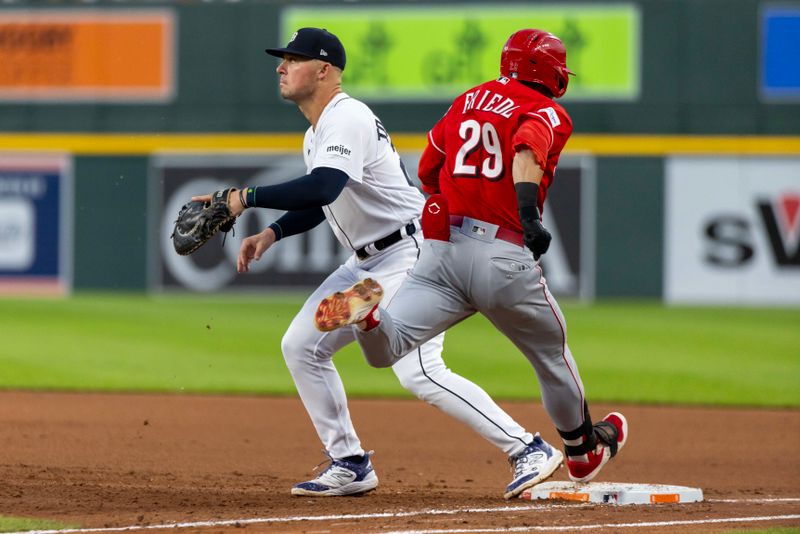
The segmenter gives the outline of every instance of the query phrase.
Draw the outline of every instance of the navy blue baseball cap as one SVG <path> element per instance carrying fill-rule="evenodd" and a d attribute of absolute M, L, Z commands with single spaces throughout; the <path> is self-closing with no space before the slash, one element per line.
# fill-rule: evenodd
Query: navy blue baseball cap
<path fill-rule="evenodd" d="M 312 59 L 316 59 L 327 62 L 343 70 L 346 63 L 346 57 L 344 48 L 338 37 L 324 29 L 307 27 L 297 30 L 284 48 L 269 48 L 264 51 L 271 55 L 282 58 L 286 54 L 291 54 Z"/>

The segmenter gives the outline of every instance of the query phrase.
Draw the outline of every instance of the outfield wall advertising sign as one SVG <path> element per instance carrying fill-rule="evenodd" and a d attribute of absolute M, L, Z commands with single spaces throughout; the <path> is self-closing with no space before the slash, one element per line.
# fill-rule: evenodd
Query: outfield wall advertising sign
<path fill-rule="evenodd" d="M 12 9 L 0 11 L 0 100 L 15 101 L 113 101 L 138 102 L 169 101 L 175 94 L 175 19 L 171 10 L 78 10 L 40 9 L 33 10 Z"/>
<path fill-rule="evenodd" d="M 288 7 L 283 10 L 281 20 L 282 46 L 301 27 L 323 27 L 340 37 L 348 53 L 344 79 L 349 94 L 373 101 L 447 101 L 470 87 L 499 75 L 500 53 L 507 38 L 522 27 L 543 28 L 559 36 L 566 44 L 569 68 L 578 74 L 571 78 L 565 100 L 636 100 L 640 92 L 640 15 L 636 4 L 611 3 L 606 4 L 552 5 L 499 4 L 490 6 L 478 4 L 450 4 L 446 7 L 410 6 L 337 6 Z"/>
<path fill-rule="evenodd" d="M 780 305 L 800 306 L 800 164 L 800 158 L 685 158 L 669 158 L 666 168 L 665 247 L 665 301 L 672 303 Z"/>
<path fill-rule="evenodd" d="M 63 294 L 69 291 L 71 283 L 71 211 L 72 195 L 70 161 L 68 157 L 59 155 L 25 155 L 4 153 L 0 152 L 0 294 L 24 295 L 29 294 Z"/>
<path fill-rule="evenodd" d="M 156 157 L 151 161 L 150 190 L 153 195 L 149 202 L 154 241 L 151 245 L 150 288 L 167 291 L 180 290 L 207 292 L 224 290 L 266 289 L 280 287 L 314 287 L 350 256 L 350 252 L 340 245 L 326 221 L 308 233 L 279 240 L 258 262 L 254 262 L 248 274 L 237 274 L 236 265 L 241 240 L 262 230 L 282 215 L 281 211 L 261 208 L 246 210 L 236 223 L 234 234 L 218 235 L 190 256 L 179 256 L 174 250 L 170 236 L 178 210 L 194 195 L 209 193 L 232 186 L 276 184 L 305 174 L 305 165 L 300 155 L 255 155 L 192 156 L 188 155 L 165 155 Z M 564 157 L 559 165 L 556 186 L 551 190 L 545 210 L 545 223 L 555 238 L 542 263 L 550 289 L 558 296 L 593 297 L 594 255 L 594 172 L 592 159 Z M 416 177 L 419 153 L 402 155 L 409 174 Z"/>
<path fill-rule="evenodd" d="M 793 6 L 777 4 L 763 8 L 761 14 L 760 94 L 765 101 L 785 101 L 796 102 L 800 101 L 800 5 Z"/>

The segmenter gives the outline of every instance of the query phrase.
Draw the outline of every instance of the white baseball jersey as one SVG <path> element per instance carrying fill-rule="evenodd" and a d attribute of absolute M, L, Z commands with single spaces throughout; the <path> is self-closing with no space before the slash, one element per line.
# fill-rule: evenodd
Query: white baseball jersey
<path fill-rule="evenodd" d="M 331 167 L 345 172 L 350 179 L 342 192 L 333 203 L 323 207 L 327 219 L 339 241 L 347 248 L 356 250 L 390 234 L 418 217 L 424 204 L 424 197 L 409 181 L 401 165 L 400 158 L 393 146 L 386 130 L 379 120 L 365 104 L 340 92 L 325 107 L 315 129 L 311 126 L 305 133 L 303 154 L 308 173 L 319 167 Z"/>

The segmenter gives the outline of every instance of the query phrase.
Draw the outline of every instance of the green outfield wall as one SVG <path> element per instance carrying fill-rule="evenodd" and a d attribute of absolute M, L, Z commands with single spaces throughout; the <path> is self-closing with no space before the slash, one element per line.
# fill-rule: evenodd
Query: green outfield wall
<path fill-rule="evenodd" d="M 619 157 L 598 158 L 597 165 L 597 186 L 595 231 L 597 247 L 595 281 L 597 297 L 660 297 L 662 293 L 663 235 L 663 174 L 664 162 L 663 158 Z"/>
<path fill-rule="evenodd" d="M 141 291 L 146 288 L 146 254 L 148 242 L 146 173 L 148 157 L 98 157 L 86 156 L 75 158 L 74 239 L 74 288 L 79 289 L 105 289 Z"/>
<path fill-rule="evenodd" d="M 352 73 L 346 68 L 344 82 L 365 85 L 364 76 L 400 75 L 400 79 L 417 80 L 402 98 L 394 99 L 376 89 L 368 99 L 390 131 L 421 132 L 431 127 L 431 118 L 442 115 L 447 102 L 430 100 L 437 94 L 423 91 L 424 79 L 447 80 L 466 89 L 474 80 L 455 71 L 471 72 L 480 63 L 479 76 L 490 77 L 496 45 L 503 40 L 492 32 L 495 27 L 504 34 L 515 25 L 545 25 L 562 36 L 572 51 L 570 59 L 579 75 L 573 79 L 576 96 L 564 98 L 579 133 L 718 134 L 800 134 L 800 107 L 797 100 L 771 101 L 760 92 L 763 39 L 763 11 L 770 5 L 756 0 L 636 0 L 604 4 L 597 2 L 418 2 L 410 3 L 340 2 L 313 3 L 254 1 L 234 2 L 114 2 L 85 6 L 63 3 L 16 3 L 0 6 L 0 17 L 19 12 L 122 13 L 132 8 L 169 17 L 173 80 L 169 95 L 155 102 L 120 101 L 104 96 L 105 101 L 31 101 L 3 89 L 3 72 L 0 68 L 0 131 L 163 132 L 293 132 L 305 127 L 303 118 L 293 106 L 280 102 L 276 89 L 275 60 L 262 52 L 266 46 L 283 45 L 286 24 L 312 22 L 337 24 L 333 14 L 361 13 L 366 27 L 348 26 L 345 45 L 352 50 Z M 410 49 L 407 60 L 381 64 L 381 50 L 390 59 L 392 41 L 401 47 L 403 35 L 419 35 L 427 21 L 436 21 L 432 11 L 451 17 L 438 35 L 425 31 L 417 64 Z M 20 52 L 10 44 L 29 41 L 8 39 L 0 41 L 0 55 Z M 379 14 L 394 9 L 408 14 L 403 18 L 396 14 L 381 19 Z M 622 12 L 616 19 L 593 20 L 605 13 Z M 491 25 L 478 14 L 490 13 L 497 18 Z M 7 84 L 22 83 L 6 72 Z M 373 64 L 363 63 L 372 50 Z M 29 74 L 40 81 L 43 74 L 35 72 Z M 376 38 L 375 29 L 385 28 Z M 53 65 L 42 64 L 44 72 Z"/>

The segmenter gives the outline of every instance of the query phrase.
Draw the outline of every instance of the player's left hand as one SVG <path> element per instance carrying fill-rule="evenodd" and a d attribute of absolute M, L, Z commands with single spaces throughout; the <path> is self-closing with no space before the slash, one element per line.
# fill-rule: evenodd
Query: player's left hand
<path fill-rule="evenodd" d="M 543 225 L 540 219 L 532 219 L 534 220 L 523 221 L 523 240 L 526 246 L 533 252 L 534 260 L 538 261 L 541 256 L 546 253 L 549 247 L 552 237 L 550 233 Z"/>

